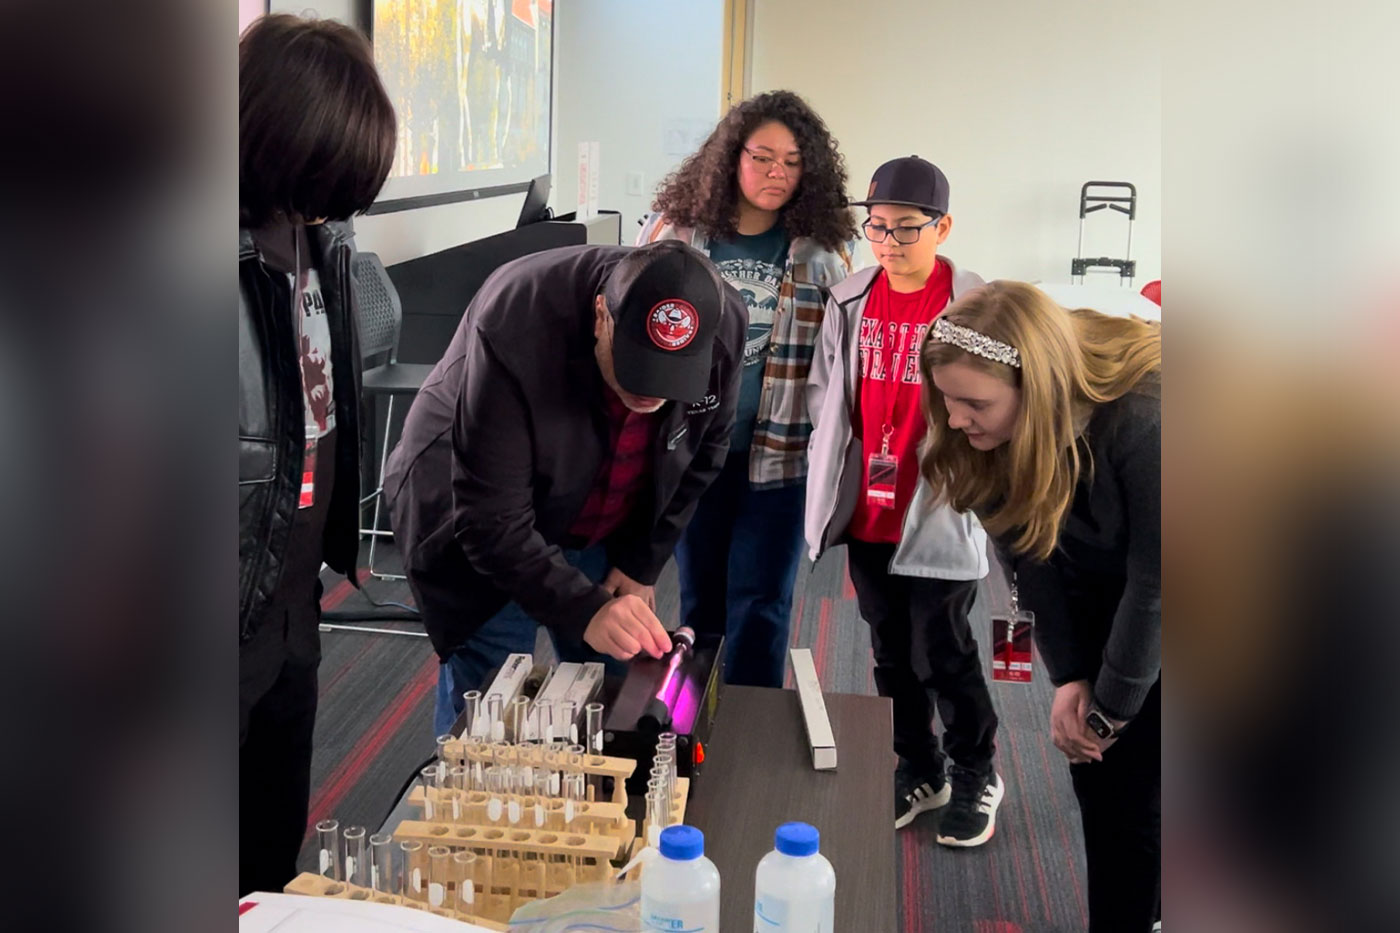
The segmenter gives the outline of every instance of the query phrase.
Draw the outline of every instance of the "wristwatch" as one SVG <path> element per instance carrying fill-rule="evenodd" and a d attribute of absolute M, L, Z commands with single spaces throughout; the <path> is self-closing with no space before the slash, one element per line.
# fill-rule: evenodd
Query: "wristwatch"
<path fill-rule="evenodd" d="M 1099 709 L 1091 709 L 1084 719 L 1091 730 L 1101 739 L 1105 740 L 1116 737 L 1120 734 L 1122 728 L 1116 728 L 1112 723 Z"/>

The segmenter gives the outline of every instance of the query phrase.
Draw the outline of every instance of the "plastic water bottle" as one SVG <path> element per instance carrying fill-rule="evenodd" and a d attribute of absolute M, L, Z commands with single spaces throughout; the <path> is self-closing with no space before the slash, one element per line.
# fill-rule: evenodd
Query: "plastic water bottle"
<path fill-rule="evenodd" d="M 720 877 L 716 866 L 703 855 L 704 841 L 701 831 L 691 826 L 677 825 L 661 830 L 659 845 L 660 856 L 647 863 L 642 875 L 641 892 L 641 912 L 642 928 L 649 933 L 718 933 L 720 911 Z"/>
<path fill-rule="evenodd" d="M 775 849 L 761 859 L 756 870 L 754 925 L 754 933 L 833 933 L 836 879 L 833 867 L 819 851 L 819 831 L 814 827 L 801 821 L 780 825 L 775 832 Z"/>

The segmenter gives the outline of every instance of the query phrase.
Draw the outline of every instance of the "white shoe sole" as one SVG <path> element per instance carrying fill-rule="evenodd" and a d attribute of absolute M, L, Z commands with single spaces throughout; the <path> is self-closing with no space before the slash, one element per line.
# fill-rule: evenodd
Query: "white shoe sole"
<path fill-rule="evenodd" d="M 1004 784 L 998 773 L 995 783 L 992 788 L 992 805 L 988 817 L 988 823 L 983 832 L 974 837 L 963 839 L 937 834 L 936 841 L 940 844 L 951 847 L 974 847 L 982 845 L 994 835 L 996 813 L 1000 803 L 1004 796 Z"/>
<path fill-rule="evenodd" d="M 916 817 L 922 813 L 943 807 L 951 800 L 951 784 L 945 780 L 943 787 L 939 792 L 921 801 L 916 802 L 907 813 L 895 820 L 895 830 L 901 829 L 913 822 Z"/>

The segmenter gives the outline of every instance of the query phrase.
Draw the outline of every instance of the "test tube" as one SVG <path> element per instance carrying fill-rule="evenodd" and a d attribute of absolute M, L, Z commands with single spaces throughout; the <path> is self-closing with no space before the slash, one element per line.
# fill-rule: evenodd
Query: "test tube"
<path fill-rule="evenodd" d="M 503 742 L 504 734 L 503 707 L 503 698 L 498 694 L 492 694 L 486 698 L 487 718 L 487 740 L 493 743 Z"/>
<path fill-rule="evenodd" d="M 675 764 L 675 756 L 673 752 L 662 752 L 655 755 L 653 761 L 653 766 L 661 765 L 664 769 L 667 785 L 668 796 L 674 797 L 676 773 Z"/>
<path fill-rule="evenodd" d="M 442 908 L 446 902 L 448 888 L 452 878 L 451 863 L 451 849 L 445 846 L 433 846 L 428 849 L 429 870 L 428 903 L 432 908 Z"/>
<path fill-rule="evenodd" d="M 521 776 L 523 768 L 519 766 L 505 766 L 504 771 L 507 784 L 505 789 L 507 818 L 510 825 L 515 828 L 520 822 L 522 817 Z"/>
<path fill-rule="evenodd" d="M 574 701 L 562 700 L 556 708 L 555 732 L 558 739 L 568 745 L 572 745 L 578 743 L 578 729 L 577 725 L 578 709 L 577 705 Z"/>
<path fill-rule="evenodd" d="M 509 708 L 510 740 L 517 745 L 524 743 L 527 738 L 529 730 L 529 699 L 522 694 L 515 697 L 512 701 Z"/>
<path fill-rule="evenodd" d="M 452 763 L 450 760 L 451 756 L 448 751 L 449 745 L 456 742 L 456 737 L 448 733 L 436 737 L 435 742 L 437 749 L 437 766 L 439 770 L 439 785 L 445 784 Z"/>
<path fill-rule="evenodd" d="M 423 812 L 425 821 L 432 821 L 443 818 L 442 814 L 438 812 L 438 805 L 440 801 L 440 791 L 439 771 L 437 764 L 424 766 L 420 771 L 420 783 L 423 789 Z"/>
<path fill-rule="evenodd" d="M 455 822 L 461 822 L 465 817 L 468 804 L 468 795 L 471 789 L 470 784 L 470 770 L 464 766 L 456 766 L 449 771 L 449 782 L 452 805 L 452 814 L 451 819 Z"/>
<path fill-rule="evenodd" d="M 319 873 L 337 882 L 343 881 L 340 851 L 339 824 L 334 818 L 317 822 L 316 827 L 319 843 Z"/>
<path fill-rule="evenodd" d="M 671 811 L 671 801 L 667 792 L 664 777 L 651 776 L 647 784 L 647 790 L 656 794 L 662 817 L 661 822 L 662 826 L 668 825 Z"/>
<path fill-rule="evenodd" d="M 483 725 L 480 721 L 482 693 L 478 690 L 470 690 L 463 693 L 464 706 L 463 710 L 466 724 L 463 735 L 470 740 L 482 738 Z"/>
<path fill-rule="evenodd" d="M 549 770 L 544 768 L 536 768 L 534 775 L 535 785 L 534 828 L 538 830 L 547 828 L 548 806 L 550 799 L 550 790 L 551 776 Z"/>
<path fill-rule="evenodd" d="M 536 724 L 536 736 L 541 745 L 546 748 L 555 741 L 554 710 L 552 702 L 541 698 L 534 703 L 534 716 Z"/>
<path fill-rule="evenodd" d="M 427 854 L 422 843 L 416 840 L 406 840 L 399 843 L 402 854 L 400 892 L 405 904 L 424 901 L 424 885 Z"/>
<path fill-rule="evenodd" d="M 392 896 L 394 892 L 394 886 L 392 833 L 377 833 L 369 837 L 371 856 L 370 878 L 372 887 L 377 894 Z"/>
<path fill-rule="evenodd" d="M 504 766 L 498 765 L 492 765 L 485 769 L 486 790 L 488 794 L 487 813 L 488 820 L 493 824 L 501 822 L 504 810 L 504 793 L 502 785 L 505 779 Z"/>
<path fill-rule="evenodd" d="M 592 702 L 585 705 L 585 746 L 589 755 L 603 755 L 603 719 L 604 705 L 599 702 Z"/>
<path fill-rule="evenodd" d="M 649 787 L 645 795 L 647 829 L 646 834 L 646 844 L 654 848 L 659 848 L 660 831 L 664 826 L 665 817 L 662 811 L 661 802 L 661 791 Z"/>
<path fill-rule="evenodd" d="M 456 910 L 458 919 L 466 919 L 478 916 L 476 908 L 476 889 L 480 862 L 476 853 L 468 850 L 456 851 L 452 856 L 454 880 L 456 884 Z"/>
<path fill-rule="evenodd" d="M 345 858 L 344 869 L 345 879 L 348 883 L 362 888 L 371 886 L 368 882 L 369 871 L 366 855 L 366 829 L 360 826 L 351 826 L 344 829 Z"/>

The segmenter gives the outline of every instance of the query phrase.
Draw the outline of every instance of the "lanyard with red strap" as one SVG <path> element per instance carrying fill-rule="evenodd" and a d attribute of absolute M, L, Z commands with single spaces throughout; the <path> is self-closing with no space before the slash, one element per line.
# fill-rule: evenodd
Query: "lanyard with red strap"
<path fill-rule="evenodd" d="M 881 425 L 881 447 L 879 452 L 870 454 L 867 462 L 866 485 L 867 504 L 874 508 L 892 509 L 897 506 L 896 493 L 900 456 L 890 451 L 890 442 L 894 432 L 894 424 L 902 382 L 901 375 L 903 368 L 899 363 L 896 344 L 898 337 L 898 324 L 889 340 L 885 377 L 879 380 L 884 415 Z M 916 320 L 933 320 L 930 311 L 934 291 L 929 280 L 921 297 L 920 312 Z M 880 320 L 880 326 L 887 334 L 889 325 L 895 323 L 889 319 L 892 305 L 887 293 L 883 296 L 885 319 Z M 919 348 L 904 348 L 917 353 Z M 889 289 L 888 278 L 884 286 Z"/>

